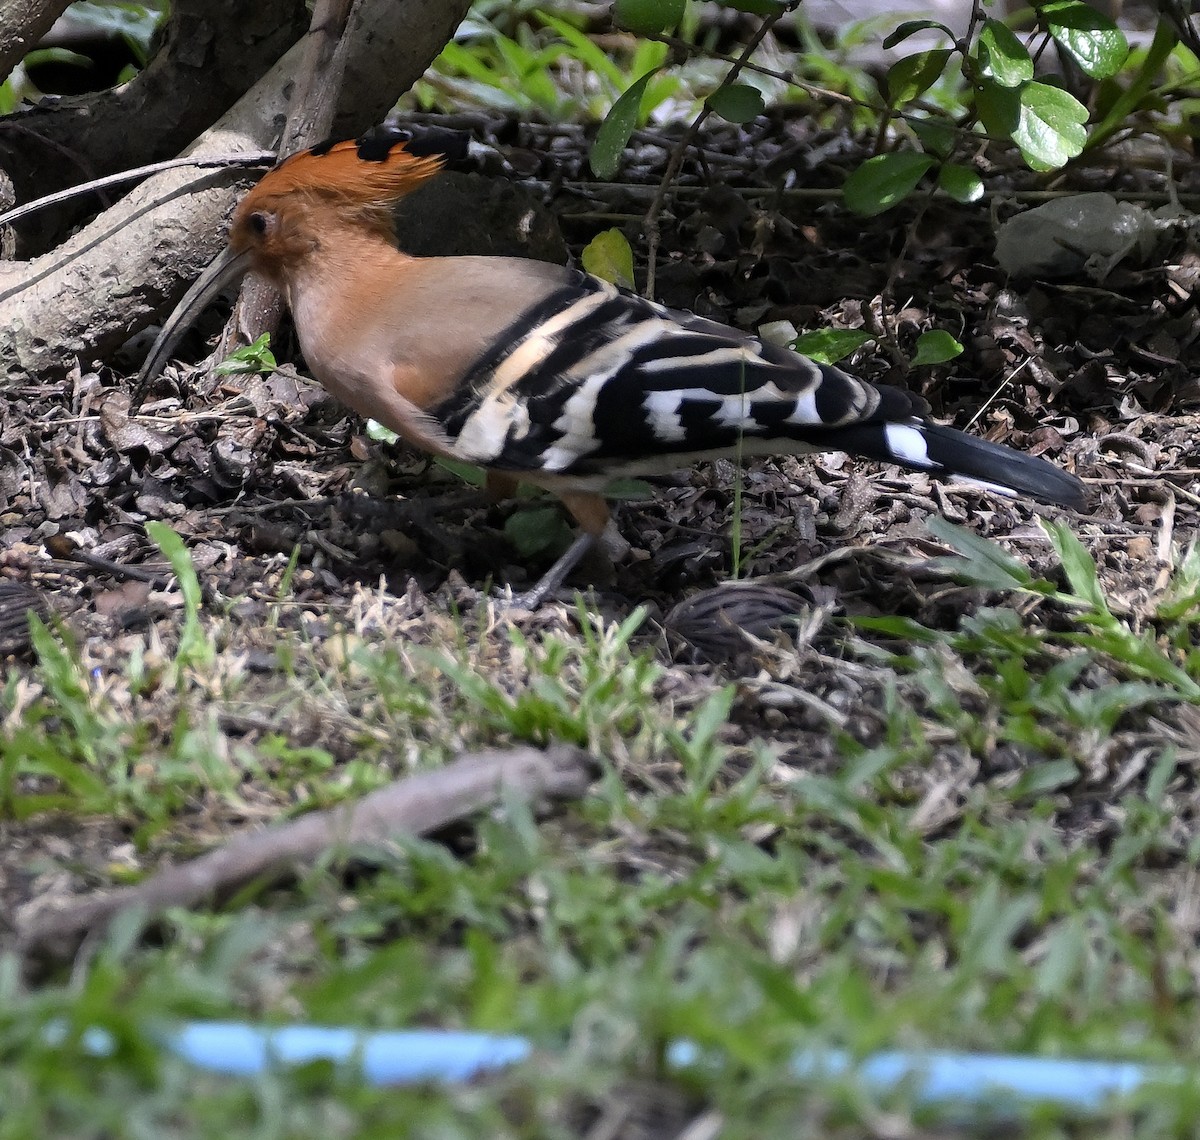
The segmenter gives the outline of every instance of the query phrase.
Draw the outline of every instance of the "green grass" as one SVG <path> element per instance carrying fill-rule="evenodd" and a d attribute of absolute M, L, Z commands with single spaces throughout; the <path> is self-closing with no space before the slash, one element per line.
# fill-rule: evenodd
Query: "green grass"
<path fill-rule="evenodd" d="M 788 1057 L 800 1046 L 955 1048 L 1199 1063 L 1195 988 L 1194 785 L 1186 742 L 1196 698 L 1196 554 L 1181 554 L 1167 590 L 1134 614 L 1104 597 L 1091 562 L 1067 531 L 1050 529 L 1063 571 L 1052 581 L 965 531 L 939 530 L 964 556 L 946 566 L 989 592 L 951 629 L 889 617 L 826 628 L 820 647 L 780 653 L 739 684 L 669 663 L 640 612 L 615 625 L 581 610 L 522 633 L 479 614 L 409 613 L 365 593 L 337 624 L 314 634 L 283 595 L 262 629 L 204 609 L 169 534 L 155 535 L 185 586 L 179 630 L 149 685 L 145 655 L 128 663 L 125 686 L 96 674 L 95 652 L 40 629 L 36 668 L 11 675 L 4 692 L 0 803 L 12 836 L 117 823 L 135 842 L 133 867 L 86 866 L 84 885 L 138 877 L 246 822 L 331 803 L 467 748 L 518 741 L 583 743 L 606 767 L 590 797 L 539 818 L 516 803 L 482 820 L 453 847 L 415 839 L 348 877 L 338 864 L 305 869 L 294 883 L 246 890 L 215 912 L 173 912 L 150 932 L 126 920 L 70 967 L 24 974 L 12 954 L 0 961 L 0 1136 L 314 1135 L 581 1136 L 600 1113 L 670 1098 L 682 1125 L 704 1111 L 721 1115 L 725 1136 L 844 1135 L 947 1134 L 948 1123 L 907 1108 L 903 1092 L 879 1106 L 852 1085 L 812 1089 L 788 1073 Z M 374 1091 L 322 1066 L 245 1082 L 200 1075 L 154 1048 L 155 1031 L 188 1016 L 381 1027 L 426 1025 L 527 1033 L 542 1049 L 539 1062 L 466 1088 Z M 1069 1132 L 1046 1113 L 1024 1126 L 1027 1136 L 1189 1135 L 1198 1104 L 1191 1090 L 1170 1090 Z M 762 694 L 801 689 L 841 715 L 842 729 L 805 712 L 774 716 Z M 664 1045 L 685 1036 L 711 1052 L 704 1073 L 667 1073 Z M 264 628 L 280 667 L 266 679 L 239 672 L 234 663 Z M 249 709 L 274 710 L 275 730 L 235 740 L 224 726 Z M 116 1050 L 96 1058 L 81 1043 L 89 1026 L 111 1033 Z M 45 852 L 31 873 L 55 869 Z"/>

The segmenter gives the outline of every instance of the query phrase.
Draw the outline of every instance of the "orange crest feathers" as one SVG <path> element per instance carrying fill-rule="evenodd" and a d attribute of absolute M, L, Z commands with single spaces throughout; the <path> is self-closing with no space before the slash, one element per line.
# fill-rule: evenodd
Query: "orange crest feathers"
<path fill-rule="evenodd" d="M 384 207 L 409 193 L 439 171 L 446 156 L 440 153 L 413 153 L 414 140 L 399 132 L 379 132 L 354 140 L 323 143 L 290 156 L 264 176 L 250 192 L 245 201 L 299 192 L 325 196 L 353 205 Z"/>

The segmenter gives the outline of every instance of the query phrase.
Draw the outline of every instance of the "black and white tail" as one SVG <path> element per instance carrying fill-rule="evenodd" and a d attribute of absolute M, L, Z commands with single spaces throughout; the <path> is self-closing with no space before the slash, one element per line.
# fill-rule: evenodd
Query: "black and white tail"
<path fill-rule="evenodd" d="M 1083 509 L 1087 501 L 1086 487 L 1078 478 L 1043 459 L 919 418 L 904 421 L 860 424 L 823 432 L 821 441 L 825 447 L 928 472 L 936 477 L 971 483 L 1008 496 L 1026 496 L 1045 503 L 1072 509 Z"/>

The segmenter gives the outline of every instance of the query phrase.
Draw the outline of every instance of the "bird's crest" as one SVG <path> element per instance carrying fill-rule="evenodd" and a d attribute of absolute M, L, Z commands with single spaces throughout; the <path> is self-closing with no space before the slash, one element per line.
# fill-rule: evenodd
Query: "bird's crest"
<path fill-rule="evenodd" d="M 384 207 L 404 196 L 438 172 L 445 158 L 443 153 L 430 151 L 403 132 L 377 132 L 355 140 L 322 143 L 291 156 L 267 173 L 243 200 L 239 212 L 255 209 L 258 204 L 270 198 L 297 193 L 328 198 L 343 204 L 364 207 Z"/>

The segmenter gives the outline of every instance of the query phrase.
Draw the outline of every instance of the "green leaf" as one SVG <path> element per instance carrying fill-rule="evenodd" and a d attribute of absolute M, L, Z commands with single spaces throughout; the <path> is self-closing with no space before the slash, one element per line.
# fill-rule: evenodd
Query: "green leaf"
<path fill-rule="evenodd" d="M 201 603 L 201 590 L 190 554 L 181 536 L 169 526 L 161 521 L 151 520 L 145 524 L 147 533 L 170 563 L 176 575 L 186 609 L 197 613 Z"/>
<path fill-rule="evenodd" d="M 1179 42 L 1178 33 L 1165 21 L 1159 21 L 1152 41 L 1130 84 L 1116 99 L 1109 108 L 1102 121 L 1095 126 L 1087 145 L 1091 148 L 1098 147 L 1124 126 L 1126 119 L 1141 103 L 1153 86 L 1161 69 Z"/>
<path fill-rule="evenodd" d="M 708 106 L 718 115 L 730 122 L 739 124 L 751 121 L 765 110 L 765 105 L 761 93 L 754 87 L 744 84 L 731 84 L 722 87 L 712 93 L 707 100 Z"/>
<path fill-rule="evenodd" d="M 61 47 L 40 48 L 29 52 L 24 58 L 23 63 L 30 67 L 38 67 L 50 64 L 56 64 L 84 69 L 91 69 L 94 65 L 93 61 L 88 55 L 80 53 Z"/>
<path fill-rule="evenodd" d="M 437 67 L 442 73 L 466 78 L 465 87 L 472 92 L 472 98 L 488 107 L 513 111 L 528 111 L 533 100 L 527 98 L 524 87 L 519 91 L 511 90 L 512 79 L 461 45 L 451 42 L 444 47 L 437 60 Z"/>
<path fill-rule="evenodd" d="M 368 419 L 366 425 L 366 435 L 371 441 L 392 444 L 398 441 L 400 437 L 397 433 L 374 419 Z"/>
<path fill-rule="evenodd" d="M 1064 919 L 1059 927 L 1051 931 L 1045 939 L 1043 957 L 1035 968 L 1034 989 L 1040 997 L 1064 1000 L 1077 989 L 1080 977 L 1085 975 L 1090 951 L 1090 940 L 1084 917 L 1079 914 L 1072 914 Z"/>
<path fill-rule="evenodd" d="M 1004 87 L 1016 87 L 1033 79 L 1034 65 L 1027 49 L 1017 36 L 1003 23 L 994 19 L 987 19 L 979 36 L 977 54 L 982 74 Z"/>
<path fill-rule="evenodd" d="M 1041 525 L 1048 535 L 1059 558 L 1073 594 L 1087 605 L 1095 615 L 1112 616 L 1099 581 L 1095 561 L 1074 533 L 1066 526 L 1047 519 L 1040 519 Z"/>
<path fill-rule="evenodd" d="M 917 341 L 915 354 L 911 362 L 912 366 L 939 364 L 957 357 L 964 351 L 963 346 L 946 331 L 934 329 L 921 334 Z"/>
<path fill-rule="evenodd" d="M 671 53 L 667 44 L 651 39 L 639 39 L 626 70 L 627 75 L 639 75 L 662 68 Z M 672 73 L 664 75 L 660 74 L 647 90 L 652 91 L 654 86 L 668 82 L 678 85 L 680 79 Z M 647 111 L 644 101 L 643 112 Z"/>
<path fill-rule="evenodd" d="M 983 197 L 984 187 L 980 176 L 971 168 L 956 164 L 945 164 L 938 170 L 938 186 L 958 202 L 969 203 L 978 201 Z"/>
<path fill-rule="evenodd" d="M 616 0 L 613 11 L 615 21 L 622 27 L 640 35 L 650 35 L 662 32 L 679 25 L 685 10 L 686 0 Z"/>
<path fill-rule="evenodd" d="M 167 559 L 175 574 L 184 603 L 184 622 L 174 663 L 177 684 L 181 683 L 185 666 L 210 664 L 215 657 L 215 649 L 205 634 L 199 619 L 202 597 L 202 592 L 190 551 L 179 534 L 166 524 L 156 519 L 145 523 L 146 532 Z"/>
<path fill-rule="evenodd" d="M 1035 764 L 1021 774 L 1009 793 L 1012 799 L 1035 797 L 1078 782 L 1079 778 L 1079 771 L 1075 762 L 1067 759 L 1058 759 Z"/>
<path fill-rule="evenodd" d="M 967 927 L 962 936 L 960 950 L 963 961 L 969 963 L 973 973 L 981 971 L 1003 971 L 1008 958 L 1014 953 L 1014 945 L 1021 931 L 1037 912 L 1039 905 L 1039 898 L 1030 891 L 1007 899 L 1002 895 L 998 879 L 989 879 L 982 889 L 976 889 L 972 896 Z"/>
<path fill-rule="evenodd" d="M 643 501 L 654 497 L 655 491 L 653 485 L 644 480 L 633 478 L 619 478 L 605 484 L 603 492 L 604 497 L 609 499 Z"/>
<path fill-rule="evenodd" d="M 1018 131 L 1014 132 L 1013 138 L 1030 164 L 1043 163 L 1049 168 L 1055 168 L 1081 153 L 1086 142 L 1085 124 L 1088 116 L 1087 108 L 1065 90 L 1045 84 L 1034 82 L 1021 89 L 1022 112 Z"/>
<path fill-rule="evenodd" d="M 952 53 L 949 49 L 932 49 L 899 59 L 888 71 L 885 79 L 888 102 L 893 107 L 913 100 L 930 88 L 941 76 Z"/>
<path fill-rule="evenodd" d="M 1024 158 L 1034 170 L 1057 169 L 1081 152 L 1086 142 L 1087 109 L 1066 91 L 1037 82 L 1031 82 L 1018 89 L 1005 88 L 992 83 L 986 83 L 977 94 L 977 105 L 985 130 L 992 135 L 1011 138 L 1020 149 Z"/>
<path fill-rule="evenodd" d="M 620 287 L 631 290 L 635 288 L 633 253 L 628 241 L 619 229 L 612 228 L 597 235 L 584 249 L 582 255 L 582 264 L 585 271 Z"/>
<path fill-rule="evenodd" d="M 265 332 L 251 344 L 240 347 L 232 352 L 226 359 L 214 368 L 214 375 L 228 375 L 254 373 L 271 373 L 277 368 L 276 360 L 270 348 L 271 333 Z"/>
<path fill-rule="evenodd" d="M 954 32 L 946 25 L 931 19 L 916 19 L 902 22 L 896 29 L 885 38 L 882 45 L 884 49 L 890 49 L 920 31 L 934 29 L 944 32 L 953 42 L 956 38 Z"/>
<path fill-rule="evenodd" d="M 850 210 L 863 216 L 874 216 L 894 206 L 910 194 L 925 173 L 933 166 L 935 161 L 932 156 L 911 150 L 875 156 L 867 160 L 848 177 L 843 188 L 844 202 Z"/>
<path fill-rule="evenodd" d="M 939 640 L 940 634 L 923 626 L 912 618 L 888 615 L 884 616 L 848 615 L 846 619 L 854 628 L 878 633 L 890 637 L 922 644 L 934 644 Z"/>
<path fill-rule="evenodd" d="M 558 554 L 569 546 L 573 538 L 571 530 L 557 506 L 518 510 L 510 516 L 504 526 L 504 535 L 522 557 L 534 557 L 544 554 Z"/>
<path fill-rule="evenodd" d="M 748 955 L 745 961 L 747 976 L 756 982 L 764 997 L 789 1020 L 798 1025 L 814 1025 L 822 1023 L 822 1012 L 820 1005 L 798 981 L 793 967 L 784 968 Z"/>
<path fill-rule="evenodd" d="M 559 107 L 559 90 L 550 66 L 554 49 L 547 49 L 539 53 L 534 53 L 516 41 L 498 33 L 490 41 L 504 63 L 504 71 L 496 73 L 495 82 L 503 89 L 510 92 L 515 80 L 522 97 L 530 100 L 535 104 L 552 112 Z"/>
<path fill-rule="evenodd" d="M 802 334 L 792 342 L 792 348 L 817 363 L 831 365 L 848 356 L 873 339 L 873 335 L 857 330 L 827 328 Z"/>
<path fill-rule="evenodd" d="M 637 123 L 643 94 L 654 70 L 638 78 L 614 103 L 598 131 L 589 155 L 589 164 L 597 177 L 607 179 L 613 177 L 618 169 L 621 155 Z"/>
<path fill-rule="evenodd" d="M 536 14 L 539 19 L 558 34 L 569 46 L 574 58 L 588 67 L 598 75 L 606 78 L 618 89 L 625 83 L 627 76 L 602 48 L 597 45 L 589 36 L 573 24 L 542 10 L 538 10 Z"/>
<path fill-rule="evenodd" d="M 926 522 L 927 529 L 938 539 L 953 548 L 962 557 L 933 559 L 935 565 L 980 588 L 1007 591 L 1031 591 L 1041 593 L 1028 567 L 1002 549 L 999 545 L 937 516 L 931 516 Z"/>
<path fill-rule="evenodd" d="M 486 476 L 483 470 L 477 466 L 458 460 L 442 457 L 435 457 L 434 464 L 450 472 L 469 485 L 483 487 L 486 482 Z"/>
<path fill-rule="evenodd" d="M 952 153 L 959 130 L 950 122 L 943 118 L 929 118 L 927 119 L 909 119 L 909 125 L 926 152 L 945 158 Z"/>
<path fill-rule="evenodd" d="M 1129 53 L 1129 45 L 1124 35 L 1111 20 L 1080 0 L 1052 0 L 1038 8 L 1039 18 L 1053 37 L 1087 75 L 1097 79 L 1108 78 L 1119 71 Z"/>

